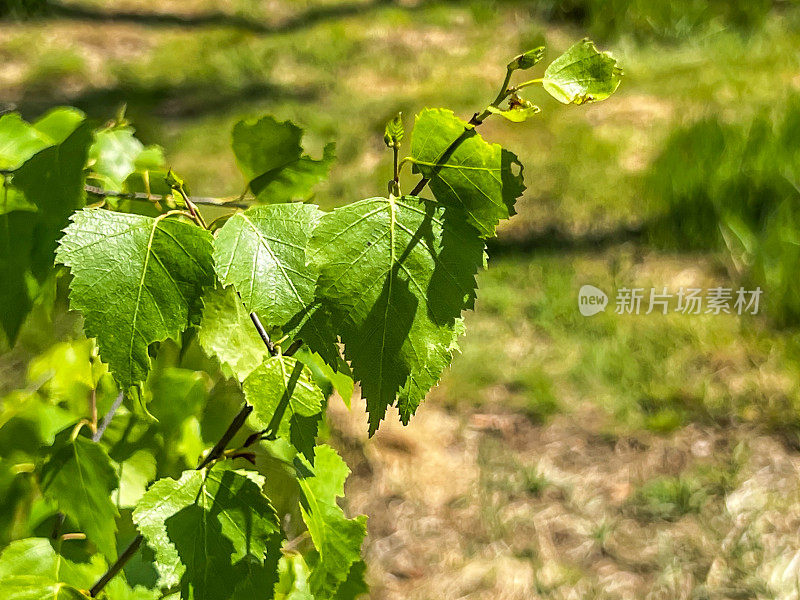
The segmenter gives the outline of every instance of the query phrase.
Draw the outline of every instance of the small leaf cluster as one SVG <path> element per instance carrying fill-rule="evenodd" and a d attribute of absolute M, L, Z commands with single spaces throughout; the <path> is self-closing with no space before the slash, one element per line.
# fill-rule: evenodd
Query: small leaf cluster
<path fill-rule="evenodd" d="M 366 403 L 369 435 L 375 433 L 391 408 L 406 425 L 456 354 L 465 311 L 475 306 L 477 273 L 486 266 L 485 244 L 525 190 L 523 167 L 515 154 L 480 137 L 475 128 L 494 113 L 516 123 L 539 111 L 519 94 L 530 82 L 510 86 L 512 72 L 531 68 L 543 58 L 543 48 L 514 58 L 496 100 L 467 122 L 440 107 L 420 111 L 410 132 L 410 155 L 397 162 L 405 134 L 401 114 L 386 126 L 384 139 L 395 155 L 391 195 L 351 201 L 327 213 L 312 202 L 315 186 L 325 179 L 335 157 L 333 142 L 316 159 L 303 147 L 303 131 L 293 123 L 265 116 L 235 124 L 231 146 L 246 189 L 238 198 L 201 203 L 168 167 L 161 148 L 141 144 L 123 114 L 99 128 L 74 109 L 59 109 L 30 124 L 13 114 L 0 118 L 0 165 L 4 180 L 0 235 L 0 269 L 8 279 L 0 298 L 4 336 L 12 344 L 32 307 L 56 295 L 57 279 L 68 281 L 70 308 L 81 315 L 85 338 L 53 348 L 29 366 L 30 388 L 4 400 L 0 412 L 0 487 L 4 513 L 25 514 L 5 540 L 13 540 L 0 555 L 0 597 L 231 600 L 258 598 L 349 599 L 367 592 L 361 551 L 367 517 L 349 518 L 339 504 L 349 469 L 336 451 L 324 443 L 324 413 L 334 391 L 349 405 L 356 383 Z M 577 104 L 607 98 L 620 82 L 615 61 L 584 40 L 553 62 L 540 82 L 559 101 Z M 400 171 L 407 163 L 421 178 L 411 193 L 400 194 Z M 32 431 L 27 447 L 6 448 L 6 436 L 17 427 Z"/>

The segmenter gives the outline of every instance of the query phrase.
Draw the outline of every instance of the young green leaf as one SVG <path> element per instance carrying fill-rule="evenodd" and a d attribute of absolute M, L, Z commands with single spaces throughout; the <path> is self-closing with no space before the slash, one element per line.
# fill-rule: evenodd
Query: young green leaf
<path fill-rule="evenodd" d="M 124 189 L 126 179 L 135 172 L 143 172 L 153 170 L 163 170 L 165 162 L 162 149 L 154 145 L 146 147 L 134 135 L 134 130 L 130 127 L 115 127 L 97 132 L 89 153 L 89 162 L 94 178 L 98 179 L 105 189 L 120 191 Z"/>
<path fill-rule="evenodd" d="M 314 301 L 316 274 L 313 266 L 306 267 L 306 249 L 314 227 L 323 213 L 313 204 L 278 204 L 273 206 L 254 207 L 231 217 L 219 231 L 214 242 L 214 265 L 220 281 L 225 287 L 231 285 L 237 291 L 248 310 L 258 313 L 265 326 L 282 326 Z"/>
<path fill-rule="evenodd" d="M 119 480 L 109 457 L 102 446 L 81 435 L 73 437 L 70 430 L 66 430 L 57 436 L 41 469 L 41 485 L 44 496 L 55 503 L 61 511 L 70 516 L 87 536 L 107 558 L 113 559 L 116 555 L 115 539 L 117 510 L 110 495 L 119 485 Z"/>
<path fill-rule="evenodd" d="M 523 122 L 540 112 L 540 107 L 533 105 L 518 105 L 511 108 L 505 109 L 499 109 L 491 106 L 487 108 L 491 113 L 496 114 L 512 122 L 516 123 Z"/>
<path fill-rule="evenodd" d="M 155 551 L 155 565 L 160 575 L 159 586 L 172 587 L 180 583 L 181 597 L 196 600 L 226 600 L 234 596 L 239 585 L 246 585 L 250 573 L 257 573 L 269 554 L 275 559 L 280 547 L 280 530 L 276 514 L 269 501 L 262 493 L 263 477 L 252 472 L 235 470 L 227 463 L 218 463 L 210 468 L 184 472 L 179 480 L 166 478 L 158 481 L 143 496 L 133 513 L 133 519 L 148 544 Z"/>
<path fill-rule="evenodd" d="M 335 362 L 335 368 L 329 365 L 320 355 L 305 348 L 301 348 L 293 356 L 305 364 L 311 371 L 315 381 L 325 395 L 330 397 L 335 389 L 349 409 L 351 399 L 354 392 L 354 384 L 350 367 L 347 362 L 340 358 Z"/>
<path fill-rule="evenodd" d="M 77 109 L 61 107 L 54 109 L 32 124 L 27 123 L 16 112 L 0 117 L 0 169 L 13 171 L 38 152 L 47 147 L 62 143 L 80 124 L 84 118 L 83 113 Z"/>
<path fill-rule="evenodd" d="M 211 234 L 189 223 L 170 217 L 149 217 L 87 208 L 74 214 L 57 251 L 57 260 L 70 268 L 73 278 L 70 287 L 71 307 L 83 313 L 87 337 L 96 337 L 101 357 L 123 389 L 145 379 L 150 368 L 149 345 L 156 341 L 178 337 L 198 311 L 202 290 L 214 282 Z"/>
<path fill-rule="evenodd" d="M 97 554 L 92 564 L 78 564 L 56 553 L 50 540 L 43 538 L 27 538 L 11 542 L 0 555 L 0 583 L 12 577 L 35 575 L 54 583 L 62 582 L 77 587 L 89 588 L 97 576 L 103 572 L 102 560 Z"/>
<path fill-rule="evenodd" d="M 233 130 L 233 149 L 238 166 L 245 176 L 251 190 L 260 202 L 277 203 L 307 198 L 314 186 L 326 178 L 335 157 L 335 146 L 332 142 L 325 146 L 322 159 L 315 160 L 304 154 L 301 142 L 304 131 L 289 121 L 279 122 L 270 115 L 257 120 L 238 121 Z"/>
<path fill-rule="evenodd" d="M 605 52 L 599 52 L 590 40 L 584 39 L 571 47 L 547 67 L 542 82 L 544 89 L 560 102 L 566 104 L 581 104 L 604 100 L 614 93 L 620 84 L 622 72 L 615 59 Z"/>
<path fill-rule="evenodd" d="M 470 223 L 485 237 L 493 236 L 498 222 L 514 214 L 514 203 L 524 190 L 521 165 L 514 154 L 503 149 L 499 145 L 486 143 L 473 127 L 457 118 L 451 111 L 442 109 L 426 109 L 417 116 L 411 143 L 411 152 L 414 172 L 418 172 L 430 180 L 429 186 L 437 201 L 446 206 L 457 208 L 467 214 Z M 515 165 L 518 171 L 515 175 Z"/>
<path fill-rule="evenodd" d="M 277 356 L 269 358 L 249 375 L 242 386 L 248 403 L 254 408 L 249 420 L 254 429 L 262 431 L 270 438 L 281 437 L 287 440 L 311 462 L 314 462 L 314 447 L 319 423 L 321 419 L 324 396 L 313 380 L 310 370 L 299 361 L 290 357 Z"/>
<path fill-rule="evenodd" d="M 404 130 L 402 120 L 402 113 L 398 113 L 398 115 L 392 118 L 387 124 L 385 128 L 384 141 L 387 147 L 398 147 L 404 136 Z"/>
<path fill-rule="evenodd" d="M 0 169 L 7 170 L 14 170 L 37 152 L 50 145 L 45 138 L 35 127 L 25 121 L 16 112 L 0 117 Z"/>
<path fill-rule="evenodd" d="M 362 515 L 349 520 L 337 503 L 337 498 L 344 496 L 344 484 L 350 470 L 338 454 L 330 446 L 322 445 L 317 448 L 315 462 L 313 466 L 299 457 L 295 458 L 295 469 L 301 491 L 301 514 L 319 555 L 310 577 L 310 585 L 314 598 L 328 598 L 346 581 L 352 566 L 361 560 L 360 549 L 366 533 L 366 517 Z"/>
<path fill-rule="evenodd" d="M 127 459 L 115 466 L 119 479 L 119 486 L 113 497 L 114 502 L 119 509 L 128 508 L 133 508 L 144 494 L 149 484 L 155 479 L 157 471 L 157 461 L 151 452 L 145 449 L 137 449 Z"/>
<path fill-rule="evenodd" d="M 5 548 L 0 556 L 0 598 L 6 599 L 10 589 L 14 589 L 24 597 L 28 594 L 37 600 L 50 594 L 63 598 L 75 598 L 75 590 L 88 590 L 108 570 L 108 563 L 98 554 L 91 555 L 88 560 L 76 562 L 57 552 L 53 546 L 61 547 L 61 542 L 44 538 L 27 538 L 12 542 Z M 133 589 L 125 582 L 125 576 L 119 575 L 104 590 L 112 600 L 157 600 L 161 596 L 154 590 L 149 590 L 139 586 Z M 56 591 L 62 596 L 55 595 Z"/>
<path fill-rule="evenodd" d="M 275 591 L 274 600 L 315 600 L 310 588 L 309 579 L 310 571 L 302 555 L 294 553 L 288 553 L 281 557 L 278 569 L 279 571 L 279 579 L 275 587 Z"/>
<path fill-rule="evenodd" d="M 48 140 L 48 145 L 55 145 L 60 144 L 66 140 L 78 127 L 85 120 L 85 114 L 80 110 L 73 107 L 58 107 L 49 111 L 43 116 L 33 123 L 33 127 Z"/>
<path fill-rule="evenodd" d="M 226 374 L 231 375 L 241 382 L 257 367 L 262 363 L 269 353 L 266 346 L 253 326 L 251 319 L 241 300 L 232 287 L 224 288 L 208 289 L 203 298 L 204 307 L 198 335 L 198 341 L 207 354 L 217 358 Z"/>
<path fill-rule="evenodd" d="M 524 53 L 518 56 L 507 65 L 507 68 L 512 71 L 517 70 L 526 70 L 531 68 L 541 61 L 544 56 L 545 50 L 545 46 L 540 46 Z"/>
<path fill-rule="evenodd" d="M 475 275 L 483 264 L 483 241 L 456 211 L 415 197 L 404 197 L 397 199 L 373 198 L 344 206 L 323 217 L 315 230 L 310 244 L 311 260 L 321 266 L 317 292 L 319 297 L 333 308 L 339 333 L 345 346 L 345 356 L 351 363 L 355 379 L 361 382 L 362 393 L 367 400 L 371 435 L 375 432 L 387 409 L 399 400 L 401 419 L 406 423 L 431 386 L 437 382 L 442 370 L 451 362 L 462 311 L 472 307 L 475 295 Z"/>

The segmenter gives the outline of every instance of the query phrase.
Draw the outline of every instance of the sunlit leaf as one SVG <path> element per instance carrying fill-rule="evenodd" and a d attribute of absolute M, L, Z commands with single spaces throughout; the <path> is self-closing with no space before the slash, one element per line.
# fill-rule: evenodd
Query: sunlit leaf
<path fill-rule="evenodd" d="M 330 446 L 322 445 L 317 448 L 315 464 L 312 466 L 299 457 L 295 461 L 295 468 L 301 490 L 301 513 L 319 555 L 310 578 L 310 587 L 315 597 L 330 597 L 345 580 L 352 566 L 361 560 L 360 549 L 366 533 L 366 517 L 362 515 L 352 519 L 346 518 L 336 499 L 344 495 L 344 483 L 351 470 Z"/>
<path fill-rule="evenodd" d="M 605 52 L 599 52 L 590 40 L 584 39 L 571 47 L 562 55 L 553 61 L 546 69 L 542 83 L 544 88 L 557 100 L 565 104 L 581 104 L 604 100 L 614 93 L 620 84 L 622 72 L 615 59 Z"/>
<path fill-rule="evenodd" d="M 466 214 L 469 222 L 485 237 L 493 236 L 498 222 L 514 214 L 514 204 L 525 188 L 522 179 L 522 168 L 516 156 L 497 145 L 485 142 L 472 126 L 457 118 L 451 111 L 442 109 L 426 109 L 417 116 L 411 143 L 411 151 L 414 172 L 418 172 L 430 180 L 428 184 L 437 201 L 446 206 L 459 209 Z"/>
<path fill-rule="evenodd" d="M 242 381 L 268 356 L 268 349 L 257 332 L 241 300 L 232 287 L 207 290 L 203 298 L 204 307 L 198 337 L 200 344 L 206 353 L 217 358 L 227 374 L 234 376 L 237 380 Z"/>
<path fill-rule="evenodd" d="M 509 121 L 517 123 L 526 121 L 529 118 L 539 113 L 541 109 L 537 106 L 531 105 L 529 106 L 522 106 L 506 109 L 500 109 L 493 107 L 489 107 L 488 109 L 491 113 L 496 114 L 508 120 Z"/>
<path fill-rule="evenodd" d="M 70 287 L 71 307 L 83 314 L 87 336 L 97 338 L 100 354 L 123 389 L 144 380 L 150 368 L 149 344 L 168 338 L 176 339 L 189 324 L 191 315 L 199 313 L 201 292 L 214 281 L 211 253 L 211 234 L 177 218 L 155 218 L 89 208 L 74 215 L 57 252 L 57 260 L 70 268 L 73 277 Z"/>
<path fill-rule="evenodd" d="M 323 213 L 314 205 L 278 204 L 270 206 L 252 208 L 231 217 L 219 231 L 214 242 L 214 263 L 220 282 L 226 286 L 231 285 L 237 291 L 248 310 L 256 312 L 266 326 L 281 326 L 313 302 L 316 277 L 313 267 L 306 267 L 307 258 L 306 249 L 314 227 Z"/>
<path fill-rule="evenodd" d="M 116 191 L 122 191 L 125 187 L 126 180 L 134 173 L 144 173 L 154 170 L 163 170 L 165 161 L 162 150 L 156 146 L 145 147 L 134 135 L 134 130 L 130 127 L 116 127 L 102 130 L 96 133 L 94 142 L 89 150 L 89 162 L 94 178 L 99 180 L 103 188 Z"/>
<path fill-rule="evenodd" d="M 314 446 L 324 400 L 323 394 L 314 382 L 310 371 L 303 363 L 292 357 L 277 356 L 269 358 L 249 375 L 243 385 L 246 399 L 254 409 L 249 419 L 254 429 L 265 432 L 271 438 L 282 437 L 288 441 L 310 461 L 314 461 Z"/>
<path fill-rule="evenodd" d="M 475 295 L 475 275 L 483 264 L 483 243 L 475 231 L 456 212 L 431 202 L 412 197 L 398 199 L 372 198 L 339 208 L 322 218 L 311 241 L 311 260 L 321 267 L 317 295 L 335 309 L 336 327 L 345 346 L 345 356 L 350 361 L 355 379 L 359 381 L 369 412 L 370 432 L 374 433 L 389 407 L 398 402 L 402 421 L 407 422 L 431 386 L 435 384 L 453 356 L 462 311 L 472 307 Z"/>

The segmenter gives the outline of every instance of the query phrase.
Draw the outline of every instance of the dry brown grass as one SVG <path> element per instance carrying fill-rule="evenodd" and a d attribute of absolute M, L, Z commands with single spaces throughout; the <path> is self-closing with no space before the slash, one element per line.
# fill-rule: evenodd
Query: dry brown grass
<path fill-rule="evenodd" d="M 373 588 L 371 599 L 445 599 L 617 598 L 621 599 L 734 598 L 797 598 L 796 579 L 800 570 L 800 458 L 776 440 L 745 429 L 722 430 L 689 426 L 666 437 L 643 433 L 615 438 L 605 433 L 604 416 L 588 405 L 541 428 L 514 414 L 451 415 L 432 403 L 423 406 L 409 429 L 389 420 L 371 442 L 365 444 L 362 406 L 356 401 L 351 413 L 334 401 L 330 414 L 336 441 L 354 472 L 348 484 L 348 512 L 370 514 L 366 556 Z"/>

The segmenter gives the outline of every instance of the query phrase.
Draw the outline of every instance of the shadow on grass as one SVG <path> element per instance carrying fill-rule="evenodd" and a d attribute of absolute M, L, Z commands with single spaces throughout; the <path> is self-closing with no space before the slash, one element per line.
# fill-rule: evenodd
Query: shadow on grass
<path fill-rule="evenodd" d="M 127 105 L 127 113 L 135 119 L 139 117 L 175 120 L 189 119 L 215 112 L 223 112 L 240 105 L 268 101 L 291 100 L 299 102 L 310 102 L 318 98 L 318 91 L 313 88 L 303 88 L 283 86 L 267 82 L 253 83 L 239 87 L 217 87 L 209 83 L 191 83 L 145 87 L 125 84 L 104 88 L 88 89 L 77 95 L 59 94 L 57 89 L 46 91 L 28 88 L 21 99 L 14 103 L 14 108 L 27 118 L 33 118 L 52 106 L 63 104 L 78 107 L 92 117 L 109 118 L 123 102 Z"/>
<path fill-rule="evenodd" d="M 375 0 L 371 2 L 351 2 L 335 5 L 313 7 L 305 12 L 275 25 L 271 25 L 247 17 L 216 11 L 193 15 L 180 15 L 166 13 L 114 10 L 105 10 L 92 7 L 71 5 L 55 1 L 47 1 L 35 17 L 41 19 L 56 18 L 105 23 L 125 23 L 156 27 L 229 27 L 261 34 L 277 34 L 295 31 L 326 20 L 362 14 L 366 11 L 395 4 L 394 0 Z"/>
<path fill-rule="evenodd" d="M 493 257 L 526 254 L 536 251 L 553 252 L 553 251 L 603 249 L 628 242 L 641 242 L 645 237 L 646 226 L 631 226 L 619 225 L 611 229 L 597 233 L 578 235 L 571 234 L 558 227 L 552 225 L 543 231 L 530 231 L 520 236 L 502 236 L 487 240 L 487 252 Z"/>

